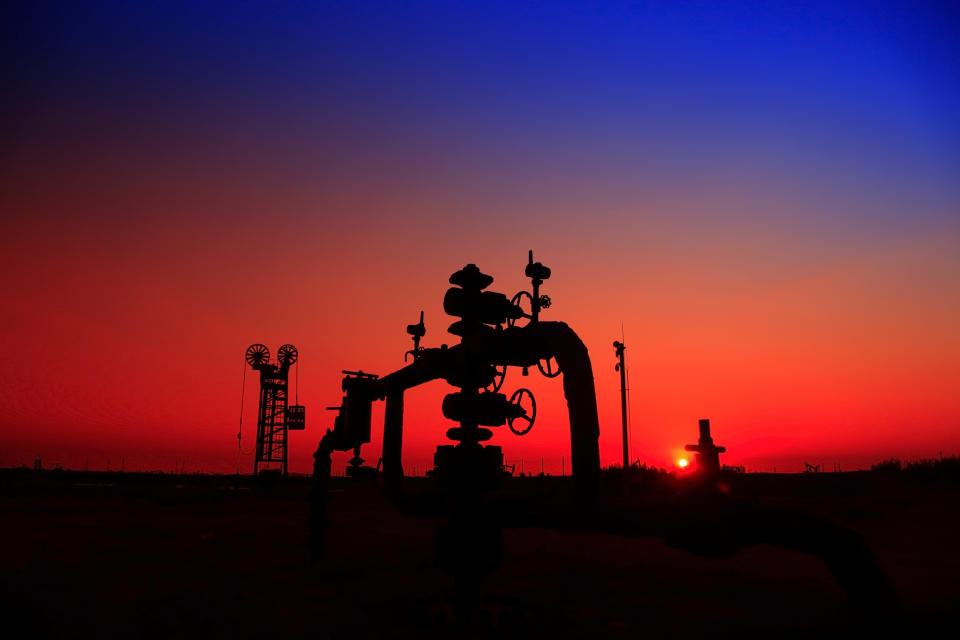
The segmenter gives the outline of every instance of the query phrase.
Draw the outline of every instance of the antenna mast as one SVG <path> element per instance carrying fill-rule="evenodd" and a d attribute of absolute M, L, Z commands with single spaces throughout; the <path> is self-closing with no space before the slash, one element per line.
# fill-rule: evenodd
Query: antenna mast
<path fill-rule="evenodd" d="M 615 366 L 615 370 L 620 371 L 621 391 L 622 434 L 623 460 L 623 468 L 627 469 L 629 465 L 628 419 L 627 416 L 627 394 L 626 381 L 625 358 L 624 354 L 625 348 L 624 342 L 618 341 L 614 341 L 613 345 L 615 350 L 615 354 L 619 361 Z"/>

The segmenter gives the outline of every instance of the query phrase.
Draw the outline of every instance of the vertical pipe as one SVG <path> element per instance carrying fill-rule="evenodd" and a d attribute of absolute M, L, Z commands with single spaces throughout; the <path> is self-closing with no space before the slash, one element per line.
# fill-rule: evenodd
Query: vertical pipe
<path fill-rule="evenodd" d="M 539 322 L 527 325 L 523 330 L 532 334 L 531 342 L 539 347 L 539 357 L 553 355 L 563 374 L 563 389 L 567 404 L 571 436 L 571 468 L 577 492 L 588 498 L 596 496 L 599 485 L 600 466 L 599 445 L 599 425 L 594 378 L 587 348 L 575 333 L 563 322 Z"/>
<path fill-rule="evenodd" d="M 403 477 L 402 460 L 401 456 L 402 448 L 403 415 L 404 409 L 404 397 L 403 390 L 389 392 L 386 396 L 384 419 L 384 430 L 382 456 L 385 488 L 396 489 L 400 487 Z"/>

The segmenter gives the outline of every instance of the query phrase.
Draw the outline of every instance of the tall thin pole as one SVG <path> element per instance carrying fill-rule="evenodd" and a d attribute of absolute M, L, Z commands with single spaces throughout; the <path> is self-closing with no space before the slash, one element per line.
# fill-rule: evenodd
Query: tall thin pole
<path fill-rule="evenodd" d="M 620 372 L 621 390 L 622 435 L 623 459 L 623 469 L 629 468 L 629 453 L 628 430 L 627 407 L 626 373 L 625 364 L 625 355 L 624 357 L 625 346 L 623 342 L 618 341 L 614 341 L 615 354 L 619 360 L 614 369 Z"/>

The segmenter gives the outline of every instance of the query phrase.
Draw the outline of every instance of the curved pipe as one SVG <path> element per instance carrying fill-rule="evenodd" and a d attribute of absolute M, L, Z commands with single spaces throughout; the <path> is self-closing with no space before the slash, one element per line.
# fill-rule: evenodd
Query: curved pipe
<path fill-rule="evenodd" d="M 535 348 L 535 360 L 555 358 L 562 373 L 564 395 L 567 403 L 570 428 L 572 471 L 576 488 L 583 496 L 595 496 L 598 490 L 600 469 L 599 442 L 599 422 L 594 377 L 587 347 L 573 330 L 564 322 L 535 322 L 520 329 L 526 341 Z"/>

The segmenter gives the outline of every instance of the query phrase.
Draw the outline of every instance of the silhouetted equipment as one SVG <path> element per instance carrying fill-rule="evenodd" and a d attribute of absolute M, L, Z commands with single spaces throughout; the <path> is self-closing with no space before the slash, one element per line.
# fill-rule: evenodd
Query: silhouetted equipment
<path fill-rule="evenodd" d="M 355 476 L 363 475 L 362 466 L 364 459 L 359 456 L 362 443 L 370 442 L 372 401 L 376 398 L 370 393 L 370 383 L 377 379 L 378 375 L 366 373 L 362 371 L 345 371 L 341 371 L 345 376 L 342 382 L 342 389 L 345 393 L 339 417 L 342 423 L 343 435 L 342 446 L 353 449 L 354 455 L 350 460 L 346 475 Z"/>
<path fill-rule="evenodd" d="M 287 407 L 286 416 L 287 414 L 287 426 L 288 430 L 305 430 L 305 407 L 301 405 L 292 405 Z"/>
<path fill-rule="evenodd" d="M 413 349 L 405 353 L 404 360 L 405 362 L 407 358 L 407 355 L 412 355 L 414 362 L 418 357 L 424 348 L 420 346 L 420 340 L 425 336 L 426 330 L 424 322 L 424 313 L 421 309 L 419 323 L 406 326 L 406 332 L 411 336 L 414 343 Z"/>
<path fill-rule="evenodd" d="M 510 403 L 522 409 L 522 413 L 518 412 L 507 419 L 509 429 L 518 436 L 522 436 L 530 432 L 535 421 L 537 411 L 535 398 L 529 390 L 524 387 L 515 391 L 510 398 Z M 515 421 L 521 424 L 515 429 L 514 425 Z"/>
<path fill-rule="evenodd" d="M 277 364 L 270 363 L 269 349 L 260 343 L 251 345 L 246 351 L 245 358 L 250 367 L 260 372 L 260 387 L 256 447 L 254 463 L 254 475 L 269 469 L 280 472 L 283 476 L 287 476 L 288 454 L 288 430 L 305 430 L 305 407 L 298 404 L 288 405 L 288 376 L 290 367 L 296 363 L 298 358 L 298 351 L 293 345 L 285 344 L 278 349 Z"/>
<path fill-rule="evenodd" d="M 526 272 L 533 281 L 533 293 L 520 292 L 511 301 L 501 294 L 485 290 L 494 280 L 471 263 L 452 275 L 444 300 L 444 311 L 458 318 L 448 330 L 462 339 L 457 345 L 421 349 L 415 335 L 415 361 L 381 378 L 360 372 L 344 372 L 344 396 L 332 428 L 319 443 L 315 473 L 330 475 L 330 451 L 353 451 L 358 471 L 361 445 L 370 441 L 372 401 L 385 400 L 381 483 L 386 495 L 404 515 L 448 519 L 435 528 L 434 548 L 438 564 L 454 578 L 456 590 L 455 612 L 462 621 L 479 602 L 481 578 L 498 566 L 502 542 L 501 527 L 527 527 L 569 532 L 614 534 L 631 537 L 658 537 L 673 546 L 706 556 L 732 555 L 745 545 L 769 543 L 821 557 L 858 606 L 889 610 L 893 592 L 863 539 L 854 532 L 801 512 L 758 508 L 729 496 L 705 473 L 672 503 L 641 506 L 600 501 L 599 425 L 593 372 L 586 346 L 566 323 L 541 321 L 538 313 L 550 303 L 538 290 L 551 271 L 534 260 L 530 252 Z M 563 389 L 568 408 L 574 495 L 546 501 L 498 491 L 506 473 L 501 447 L 481 444 L 506 423 L 514 434 L 528 433 L 536 418 L 536 402 L 529 390 L 519 388 L 509 399 L 498 391 L 508 366 L 527 368 L 555 357 L 558 367 L 540 367 L 548 376 L 563 373 Z M 440 378 L 457 389 L 443 398 L 442 414 L 458 424 L 445 433 L 454 444 L 440 444 L 435 451 L 434 469 L 427 473 L 436 487 L 419 491 L 405 485 L 401 463 L 404 391 Z M 713 444 L 707 420 L 700 420 L 700 443 L 686 447 L 696 453 L 701 470 L 719 470 L 719 453 L 725 450 Z M 312 540 L 322 542 L 326 526 L 324 500 L 316 494 L 310 523 L 321 529 Z M 520 307 L 524 300 L 533 301 L 529 314 Z M 325 486 L 326 478 L 315 478 L 317 488 Z M 516 321 L 522 317 L 530 321 L 522 326 Z"/>
<path fill-rule="evenodd" d="M 695 458 L 698 471 L 708 473 L 717 473 L 720 469 L 719 454 L 726 451 L 725 447 L 715 445 L 710 434 L 710 423 L 708 419 L 699 419 L 699 429 L 700 435 L 698 444 L 694 445 L 686 445 L 685 450 L 697 453 Z"/>
<path fill-rule="evenodd" d="M 805 473 L 818 473 L 820 470 L 820 464 L 813 465 L 804 461 L 805 469 Z"/>
<path fill-rule="evenodd" d="M 625 359 L 625 343 L 618 341 L 614 341 L 613 345 L 618 362 L 615 366 L 615 370 L 620 372 L 621 390 L 622 437 L 623 467 L 625 469 L 629 467 L 629 452 L 628 429 L 627 402 L 627 389 Z"/>
<path fill-rule="evenodd" d="M 516 309 L 512 317 L 507 318 L 507 324 L 510 329 L 517 325 L 518 320 L 522 318 L 528 319 L 530 323 L 538 323 L 540 311 L 552 307 L 552 301 L 549 296 L 540 294 L 540 287 L 551 275 L 551 269 L 539 262 L 533 262 L 533 252 L 531 249 L 528 253 L 528 263 L 525 269 L 525 276 L 531 279 L 531 286 L 532 292 L 520 291 L 513 296 L 511 303 Z M 542 375 L 551 378 L 559 376 L 561 372 L 558 365 L 552 362 L 552 356 L 542 360 L 537 360 L 536 364 Z M 523 307 L 524 300 L 530 305 L 530 312 L 525 311 Z M 522 375 L 528 375 L 528 367 L 524 366 L 522 370 Z"/>
<path fill-rule="evenodd" d="M 539 262 L 534 263 L 532 249 L 528 255 L 528 263 L 525 269 L 525 276 L 531 279 L 532 292 L 520 291 L 512 297 L 511 303 L 521 309 L 523 300 L 529 301 L 530 309 L 529 313 L 524 312 L 521 317 L 527 318 L 532 322 L 538 322 L 541 309 L 549 308 L 553 302 L 547 295 L 541 296 L 538 290 L 544 281 L 550 278 L 551 270 Z M 516 318 L 509 325 L 515 324 Z"/>
<path fill-rule="evenodd" d="M 445 433 L 454 444 L 437 446 L 432 476 L 448 497 L 449 521 L 438 528 L 436 539 L 438 562 L 456 577 L 459 591 L 465 598 L 474 591 L 480 577 L 494 568 L 499 559 L 500 528 L 482 496 L 497 489 L 505 473 L 501 447 L 481 444 L 492 437 L 494 429 L 507 425 L 514 434 L 528 434 L 536 421 L 536 401 L 529 389 L 517 389 L 510 398 L 500 392 L 509 365 L 526 369 L 535 365 L 549 378 L 564 372 L 563 387 L 569 409 L 574 483 L 585 496 L 595 492 L 599 475 L 599 428 L 592 370 L 585 345 L 564 323 L 540 321 L 540 312 L 551 305 L 548 297 L 540 294 L 540 287 L 550 275 L 550 268 L 534 261 L 530 251 L 525 272 L 532 281 L 532 293 L 520 292 L 512 301 L 503 294 L 487 290 L 494 280 L 471 263 L 452 274 L 443 301 L 444 311 L 456 318 L 448 331 L 462 339 L 458 345 L 421 349 L 419 339 L 425 332 L 421 325 L 409 325 L 407 333 L 414 337 L 413 363 L 380 379 L 369 374 L 347 372 L 343 382 L 345 395 L 328 444 L 334 450 L 355 450 L 351 465 L 360 459 L 360 445 L 370 441 L 370 407 L 373 400 L 385 400 L 382 465 L 384 488 L 392 495 L 400 493 L 403 474 L 401 463 L 404 390 L 441 378 L 458 389 L 443 398 L 442 414 L 458 424 Z M 529 314 L 520 306 L 523 299 L 532 302 Z M 516 321 L 522 317 L 530 320 L 522 327 Z"/>

